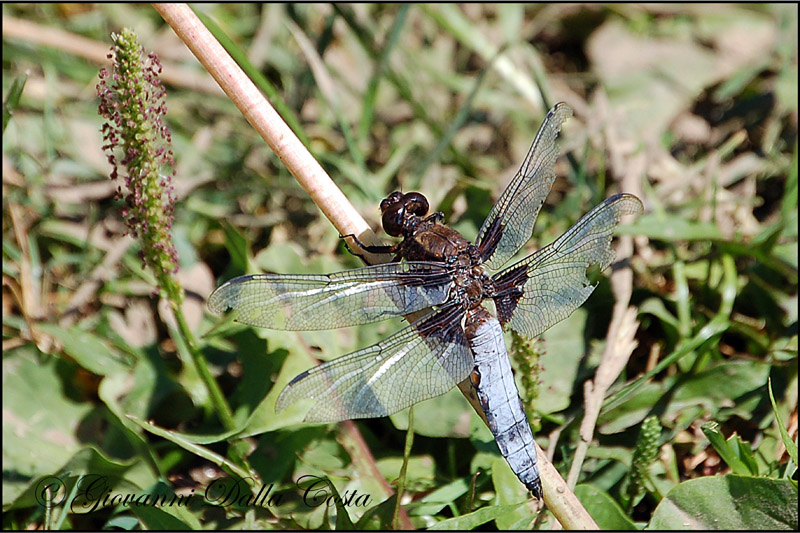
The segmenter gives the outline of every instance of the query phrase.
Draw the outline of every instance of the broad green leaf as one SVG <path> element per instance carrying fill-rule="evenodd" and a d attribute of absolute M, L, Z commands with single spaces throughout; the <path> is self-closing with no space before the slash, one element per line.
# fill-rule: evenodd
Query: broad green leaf
<path fill-rule="evenodd" d="M 661 384 L 654 382 L 650 382 L 642 385 L 637 392 L 615 408 L 602 413 L 598 419 L 598 431 L 603 434 L 611 434 L 618 433 L 632 426 L 639 424 L 652 411 L 653 407 L 663 397 L 663 388 Z"/>
<path fill-rule="evenodd" d="M 356 524 L 355 530 L 386 530 L 391 524 L 396 503 L 396 494 L 395 494 L 365 512 Z"/>
<path fill-rule="evenodd" d="M 666 412 L 670 415 L 681 412 L 690 406 L 700 405 L 714 413 L 724 401 L 736 399 L 765 385 L 771 366 L 761 363 L 746 361 L 731 361 L 721 363 L 680 382 L 673 390 L 672 397 Z"/>
<path fill-rule="evenodd" d="M 35 354 L 33 349 L 24 347 L 3 354 L 2 366 L 3 370 L 3 461 L 4 469 L 17 475 L 3 479 L 3 501 L 4 505 L 15 499 L 28 485 L 27 480 L 42 475 L 51 475 L 84 446 L 77 435 L 80 425 L 93 409 L 91 404 L 73 401 L 66 392 L 62 376 L 73 376 L 79 367 L 52 358 L 48 361 L 43 361 Z"/>
<path fill-rule="evenodd" d="M 414 433 L 428 437 L 444 437 L 463 438 L 470 435 L 470 421 L 473 415 L 473 410 L 458 388 L 454 388 L 443 395 L 416 404 L 414 414 Z M 408 408 L 390 416 L 393 423 L 398 430 L 406 431 L 408 424 Z"/>
<path fill-rule="evenodd" d="M 145 527 L 150 530 L 193 530 L 194 528 L 190 526 L 185 522 L 169 512 L 170 506 L 158 507 L 147 505 L 130 505 L 132 512 L 138 516 Z"/>
<path fill-rule="evenodd" d="M 439 522 L 430 527 L 429 530 L 455 530 L 460 531 L 471 530 L 490 521 L 502 516 L 506 516 L 513 512 L 523 504 L 516 505 L 502 506 L 490 506 L 481 508 L 473 512 Z"/>
<path fill-rule="evenodd" d="M 123 516 L 116 516 L 107 521 L 105 525 L 106 529 L 120 529 L 124 531 L 131 531 L 138 528 L 140 524 L 139 520 L 133 516 Z"/>
<path fill-rule="evenodd" d="M 406 489 L 412 492 L 417 492 L 427 490 L 435 487 L 435 473 L 436 465 L 432 457 L 428 455 L 421 456 L 413 456 L 409 458 L 406 473 L 406 481 L 405 485 Z M 397 480 L 400 474 L 403 460 L 403 457 L 388 457 L 377 461 L 377 467 L 381 474 L 388 480 Z"/>
<path fill-rule="evenodd" d="M 496 494 L 496 502 L 498 506 L 508 507 L 513 509 L 497 517 L 496 524 L 499 530 L 509 529 L 514 525 L 527 517 L 532 522 L 536 515 L 531 506 L 535 504 L 527 489 L 519 480 L 503 457 L 498 455 L 492 462 L 492 479 Z M 527 528 L 531 527 L 529 522 Z"/>
<path fill-rule="evenodd" d="M 417 502 L 411 503 L 408 508 L 411 515 L 434 515 L 466 493 L 470 488 L 464 479 L 459 479 L 438 488 L 427 494 Z"/>
<path fill-rule="evenodd" d="M 575 385 L 574 381 L 586 349 L 584 338 L 584 334 L 587 312 L 583 309 L 578 309 L 567 318 L 544 332 L 542 336 L 543 342 L 536 347 L 544 352 L 540 359 L 541 367 L 540 380 L 541 384 L 536 403 L 536 411 L 547 414 L 561 411 L 570 406 L 572 401 L 571 396 Z"/>
<path fill-rule="evenodd" d="M 348 513 L 346 506 L 333 483 L 328 480 L 327 484 L 328 488 L 331 492 L 331 496 L 337 511 L 336 516 L 336 530 L 354 530 L 354 525 Z"/>
<path fill-rule="evenodd" d="M 119 372 L 126 372 L 128 367 L 103 339 L 91 333 L 75 328 L 65 329 L 53 324 L 43 323 L 36 326 L 41 330 L 57 339 L 62 346 L 65 353 L 74 359 L 81 366 L 92 373 L 103 376 Z"/>
<path fill-rule="evenodd" d="M 798 530 L 798 494 L 789 481 L 732 475 L 693 479 L 682 483 L 669 492 L 656 509 L 646 529 L 661 530 Z"/>
<path fill-rule="evenodd" d="M 33 507 L 39 505 L 43 483 L 49 483 L 56 486 L 62 484 L 69 494 L 78 483 L 77 498 L 73 505 L 73 512 L 90 512 L 102 506 L 102 500 L 92 499 L 93 491 L 88 497 L 86 488 L 92 484 L 103 496 L 110 489 L 128 492 L 141 491 L 141 487 L 155 482 L 155 478 L 141 460 L 123 461 L 114 461 L 93 447 L 87 447 L 80 450 L 58 467 L 30 480 L 14 501 L 7 509 Z"/>
<path fill-rule="evenodd" d="M 606 492 L 599 489 L 590 484 L 578 484 L 575 489 L 575 494 L 597 524 L 601 530 L 636 530 L 638 529 L 615 500 Z"/>

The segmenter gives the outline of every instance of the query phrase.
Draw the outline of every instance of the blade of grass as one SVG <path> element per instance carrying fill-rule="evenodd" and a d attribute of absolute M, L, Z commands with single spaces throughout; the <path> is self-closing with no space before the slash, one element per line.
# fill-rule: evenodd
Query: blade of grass
<path fill-rule="evenodd" d="M 465 16 L 457 5 L 443 3 L 435 6 L 431 5 L 421 5 L 424 12 L 465 46 L 479 54 L 484 60 L 488 61 L 498 53 L 498 48 L 489 42 L 484 36 L 482 32 L 477 30 Z M 530 102 L 534 110 L 541 113 L 545 109 L 542 91 L 522 72 L 515 66 L 507 56 L 501 56 L 495 64 L 495 68 L 505 80 L 518 90 L 518 92 Z"/>
<path fill-rule="evenodd" d="M 7 96 L 3 103 L 3 122 L 2 126 L 4 132 L 10 119 L 13 115 L 14 111 L 19 105 L 19 101 L 27 79 L 27 74 L 15 78 L 12 83 Z"/>
<path fill-rule="evenodd" d="M 247 75 L 273 104 L 278 112 L 292 130 L 306 147 L 311 146 L 296 115 L 283 99 L 275 86 L 251 63 L 246 54 L 216 23 L 212 18 L 200 11 L 193 10 L 197 16 Z"/>
<path fill-rule="evenodd" d="M 386 77 L 394 86 L 402 98 L 411 105 L 415 116 L 429 127 L 435 137 L 441 137 L 443 133 L 441 126 L 431 118 L 425 106 L 415 98 L 410 83 L 387 66 L 385 73 Z M 370 30 L 359 24 L 350 8 L 340 4 L 334 4 L 334 8 L 346 22 L 365 51 L 374 59 L 378 58 L 379 52 L 374 44 L 374 36 Z M 475 175 L 474 166 L 457 150 L 450 147 L 449 151 L 454 163 L 459 166 L 464 175 Z"/>
<path fill-rule="evenodd" d="M 798 195 L 798 144 L 795 143 L 793 154 L 792 162 L 785 186 L 784 194 L 781 204 L 781 209 L 782 219 L 785 221 L 791 220 L 792 216 L 797 217 Z"/>
<path fill-rule="evenodd" d="M 369 174 L 364 158 L 351 132 L 352 128 L 344 116 L 340 99 L 329 72 L 310 40 L 296 23 L 288 20 L 286 24 L 306 58 L 319 88 L 323 96 L 327 102 L 338 122 L 348 150 L 353 160 L 365 176 Z M 355 183 L 367 194 L 371 193 L 370 180 L 360 180 Z"/>
<path fill-rule="evenodd" d="M 300 109 L 305 102 L 309 99 L 317 88 L 313 73 L 310 68 L 306 68 L 305 71 L 298 75 L 296 83 L 297 85 L 287 97 L 289 102 L 295 109 Z M 334 38 L 333 27 L 335 22 L 338 17 L 335 12 L 331 12 L 325 19 L 323 30 L 317 36 L 315 49 L 318 56 L 322 57 Z M 290 18 L 296 22 L 299 26 L 303 27 L 304 23 L 299 20 L 295 9 L 290 9 L 291 4 L 287 4 L 286 11 Z"/>
<path fill-rule="evenodd" d="M 774 398 L 771 383 L 771 377 L 768 381 L 768 390 L 773 410 L 783 443 L 792 460 L 797 467 L 798 464 L 798 455 L 797 444 L 792 439 L 783 423 Z"/>
<path fill-rule="evenodd" d="M 385 45 L 381 51 L 364 95 L 364 104 L 362 110 L 362 116 L 357 129 L 357 137 L 359 141 L 363 143 L 366 139 L 370 129 L 374 116 L 374 109 L 377 93 L 377 89 L 380 81 L 383 76 L 387 66 L 389 57 L 396 44 L 407 15 L 409 4 L 402 4 L 396 16 Z"/>
<path fill-rule="evenodd" d="M 722 258 L 723 269 L 722 288 L 722 299 L 718 312 L 697 334 L 668 356 L 663 359 L 649 371 L 608 397 L 604 403 L 602 411 L 606 412 L 620 405 L 645 383 L 653 377 L 688 354 L 696 351 L 701 352 L 705 350 L 707 344 L 716 342 L 719 336 L 730 327 L 729 317 L 732 311 L 737 289 L 737 276 L 736 267 L 732 257 L 725 254 Z"/>
<path fill-rule="evenodd" d="M 403 456 L 403 461 L 399 475 L 396 493 L 395 506 L 392 522 L 392 527 L 397 530 L 400 525 L 400 517 L 402 510 L 401 498 L 404 492 L 406 480 L 408 463 L 410 456 L 413 443 L 414 432 L 413 427 L 413 419 L 414 407 L 412 406 L 409 411 L 408 425 Z"/>
<path fill-rule="evenodd" d="M 675 285 L 675 298 L 679 329 L 679 333 L 682 339 L 688 338 L 691 333 L 691 315 L 689 297 L 690 293 L 685 271 L 685 263 L 681 260 L 676 260 L 673 266 L 673 274 Z"/>
<path fill-rule="evenodd" d="M 425 174 L 428 167 L 440 158 L 441 154 L 446 148 L 450 146 L 454 137 L 467 120 L 472 107 L 473 102 L 483 84 L 486 74 L 490 69 L 493 62 L 498 56 L 496 55 L 482 68 L 475 80 L 469 94 L 452 119 L 444 131 L 437 144 L 434 148 L 423 161 L 419 168 L 415 172 L 415 181 L 411 186 L 411 190 L 419 190 L 421 181 Z M 452 147 L 454 151 L 457 148 Z"/>

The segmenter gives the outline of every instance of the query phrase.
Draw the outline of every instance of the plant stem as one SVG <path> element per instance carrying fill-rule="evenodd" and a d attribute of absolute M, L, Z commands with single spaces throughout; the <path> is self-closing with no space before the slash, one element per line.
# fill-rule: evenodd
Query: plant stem
<path fill-rule="evenodd" d="M 211 401 L 224 427 L 227 431 L 231 431 L 235 429 L 235 423 L 232 411 L 215 378 L 210 373 L 206 359 L 198 347 L 196 340 L 184 317 L 181 307 L 171 300 L 171 306 L 179 329 L 187 346 L 193 362 L 197 370 L 209 393 Z"/>

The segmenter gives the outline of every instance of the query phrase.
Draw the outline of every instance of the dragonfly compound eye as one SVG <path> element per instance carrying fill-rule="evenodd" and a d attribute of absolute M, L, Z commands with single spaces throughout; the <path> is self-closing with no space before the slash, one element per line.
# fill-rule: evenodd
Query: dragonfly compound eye
<path fill-rule="evenodd" d="M 388 235 L 396 237 L 400 236 L 402 232 L 404 224 L 404 213 L 405 211 L 404 204 L 400 203 L 395 203 L 387 206 L 384 211 L 383 209 L 382 222 L 383 228 Z"/>
<path fill-rule="evenodd" d="M 404 195 L 399 191 L 394 191 L 386 198 L 381 201 L 380 208 L 381 213 L 383 213 L 389 208 L 393 205 L 400 203 Z"/>
<path fill-rule="evenodd" d="M 424 216 L 429 211 L 429 204 L 425 196 L 416 192 L 411 192 L 404 195 L 403 201 L 409 213 L 419 216 Z"/>

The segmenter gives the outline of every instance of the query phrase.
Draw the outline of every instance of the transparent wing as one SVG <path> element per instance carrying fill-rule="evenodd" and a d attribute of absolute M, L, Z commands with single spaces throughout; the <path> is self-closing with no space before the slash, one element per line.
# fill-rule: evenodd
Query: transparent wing
<path fill-rule="evenodd" d="M 276 412 L 302 399 L 311 398 L 316 402 L 306 416 L 304 421 L 320 423 L 354 419 L 386 416 L 419 402 L 445 393 L 468 376 L 474 364 L 461 322 L 464 311 L 460 307 L 453 306 L 430 314 L 379 343 L 315 367 L 294 378 L 281 393 L 276 404 Z"/>
<path fill-rule="evenodd" d="M 564 121 L 572 115 L 572 109 L 564 103 L 558 103 L 549 111 L 534 140 L 520 169 L 502 194 L 482 226 L 476 241 L 480 250 L 484 253 L 484 263 L 491 269 L 499 269 L 530 239 L 536 219 L 555 179 L 554 165 L 559 153 L 554 142 Z"/>
<path fill-rule="evenodd" d="M 619 194 L 609 198 L 594 208 L 554 242 L 508 268 L 494 277 L 499 291 L 512 290 L 496 298 L 498 317 L 502 323 L 529 337 L 537 336 L 556 323 L 567 317 L 587 299 L 596 286 L 588 283 L 585 272 L 590 265 L 597 265 L 603 270 L 614 260 L 614 254 L 610 247 L 612 233 L 623 215 L 629 214 L 634 215 L 642 212 L 642 204 L 637 197 L 627 194 Z M 513 292 L 513 288 L 522 288 L 521 294 Z"/>
<path fill-rule="evenodd" d="M 236 313 L 235 320 L 246 324 L 274 329 L 293 330 L 310 330 L 329 329 L 367 323 L 413 312 L 444 303 L 449 295 L 452 279 L 449 271 L 445 266 L 430 262 L 405 262 L 376 265 L 325 275 L 304 275 L 266 274 L 243 276 L 228 281 L 213 292 L 208 301 L 209 308 L 218 314 L 232 308 Z"/>

